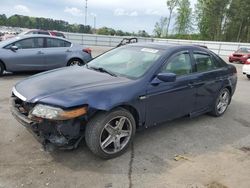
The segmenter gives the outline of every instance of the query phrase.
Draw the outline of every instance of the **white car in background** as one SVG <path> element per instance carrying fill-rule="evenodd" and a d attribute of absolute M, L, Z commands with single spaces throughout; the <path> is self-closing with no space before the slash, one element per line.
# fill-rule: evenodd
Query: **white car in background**
<path fill-rule="evenodd" d="M 250 80 L 250 59 L 247 59 L 247 60 L 243 66 L 242 70 L 243 74 L 245 74 Z"/>

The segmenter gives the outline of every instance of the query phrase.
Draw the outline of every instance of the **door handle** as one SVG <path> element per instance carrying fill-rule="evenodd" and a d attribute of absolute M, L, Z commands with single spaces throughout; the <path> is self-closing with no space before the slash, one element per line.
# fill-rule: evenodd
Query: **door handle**
<path fill-rule="evenodd" d="M 66 52 L 73 52 L 71 50 L 67 49 Z"/>
<path fill-rule="evenodd" d="M 202 81 L 196 81 L 188 83 L 188 85 L 190 88 L 194 88 L 193 87 L 202 85 L 205 83 Z"/>

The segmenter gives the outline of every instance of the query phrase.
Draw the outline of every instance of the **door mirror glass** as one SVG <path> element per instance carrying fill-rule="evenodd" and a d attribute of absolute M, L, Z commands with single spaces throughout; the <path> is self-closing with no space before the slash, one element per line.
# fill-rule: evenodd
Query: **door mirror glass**
<path fill-rule="evenodd" d="M 9 48 L 13 51 L 17 51 L 18 49 L 18 47 L 16 46 L 12 46 Z"/>
<path fill-rule="evenodd" d="M 158 79 L 164 82 L 174 82 L 176 79 L 176 74 L 174 73 L 159 73 L 157 76 Z"/>

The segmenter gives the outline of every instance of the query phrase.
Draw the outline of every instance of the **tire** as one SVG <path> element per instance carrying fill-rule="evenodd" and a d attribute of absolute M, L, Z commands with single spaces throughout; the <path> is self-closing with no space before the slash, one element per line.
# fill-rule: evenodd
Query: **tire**
<path fill-rule="evenodd" d="M 4 66 L 0 61 L 0 76 L 2 76 L 5 69 L 4 70 Z"/>
<path fill-rule="evenodd" d="M 250 75 L 247 75 L 247 78 L 250 79 Z"/>
<path fill-rule="evenodd" d="M 67 66 L 77 66 L 75 65 L 80 66 L 84 65 L 84 63 L 81 59 L 75 58 L 70 60 L 69 61 L 67 64 Z"/>
<path fill-rule="evenodd" d="M 216 117 L 222 116 L 225 112 L 227 110 L 228 106 L 230 103 L 231 99 L 231 95 L 230 91 L 226 88 L 225 88 L 221 90 L 216 98 L 216 99 L 213 105 L 213 110 L 209 113 L 212 115 Z"/>
<path fill-rule="evenodd" d="M 130 144 L 133 140 L 135 133 L 136 128 L 136 124 L 133 115 L 128 111 L 122 108 L 117 108 L 109 112 L 100 112 L 95 115 L 88 123 L 86 127 L 85 133 L 85 137 L 86 143 L 89 148 L 93 153 L 101 158 L 106 159 L 110 159 L 119 156 L 124 153 Z"/>

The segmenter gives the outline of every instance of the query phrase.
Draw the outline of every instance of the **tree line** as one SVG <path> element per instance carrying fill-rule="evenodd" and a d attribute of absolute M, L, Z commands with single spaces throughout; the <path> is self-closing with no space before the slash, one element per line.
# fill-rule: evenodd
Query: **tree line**
<path fill-rule="evenodd" d="M 55 30 L 67 32 L 80 33 L 87 33 L 91 34 L 95 33 L 105 35 L 109 35 L 130 36 L 134 36 L 149 37 L 149 35 L 145 30 L 141 30 L 136 33 L 124 32 L 121 30 L 117 30 L 110 28 L 106 27 L 98 28 L 100 29 L 95 29 L 88 25 L 76 24 L 69 24 L 68 22 L 61 20 L 56 20 L 48 18 L 42 18 L 34 17 L 19 15 L 14 15 L 7 18 L 5 14 L 0 14 L 0 26 L 6 26 L 17 27 L 33 29 L 36 28 L 36 29 L 51 30 Z"/>
<path fill-rule="evenodd" d="M 197 0 L 197 2 L 194 9 L 191 8 L 190 0 L 166 0 L 166 6 L 169 13 L 167 17 L 161 17 L 159 21 L 155 23 L 154 33 L 156 37 L 167 38 L 193 39 L 198 40 L 228 41 L 241 42 L 250 42 L 250 4 L 249 0 Z M 173 29 L 170 35 L 169 27 L 172 23 Z M 173 20 L 173 15 L 176 17 Z"/>

